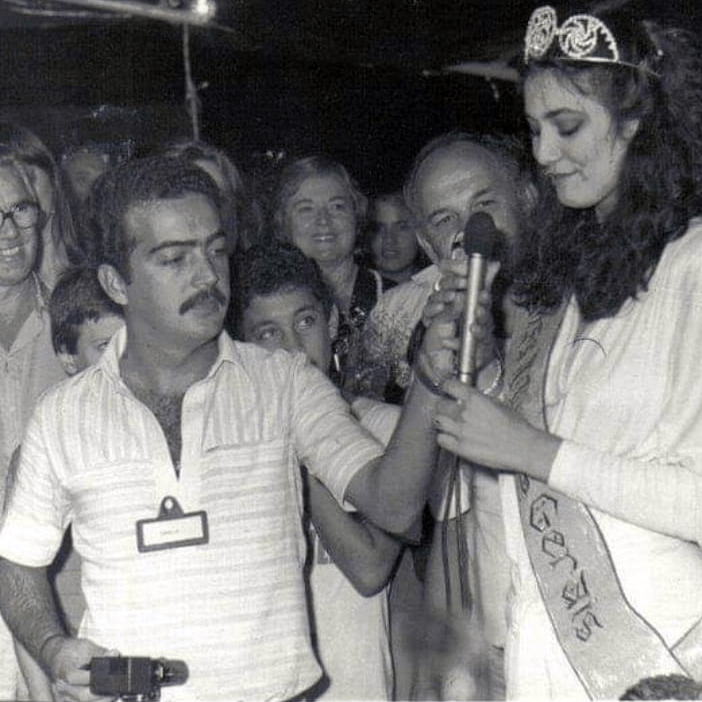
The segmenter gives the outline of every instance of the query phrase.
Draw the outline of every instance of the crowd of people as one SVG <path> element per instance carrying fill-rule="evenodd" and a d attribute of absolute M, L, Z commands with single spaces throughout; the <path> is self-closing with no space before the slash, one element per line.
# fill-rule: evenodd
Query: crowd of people
<path fill-rule="evenodd" d="M 665 27 L 620 8 L 559 16 L 552 6 L 535 8 L 525 28 L 521 77 L 526 135 L 450 132 L 421 145 L 401 189 L 364 194 L 346 166 L 320 152 L 282 162 L 273 196 L 264 198 L 224 149 L 181 137 L 149 153 L 116 157 L 90 143 L 55 156 L 27 126 L 0 122 L 0 502 L 0 699 L 50 701 L 136 699 L 209 700 L 689 699 L 702 691 L 702 405 L 696 394 L 696 354 L 702 335 L 702 39 L 681 27 Z M 138 659 L 152 666 L 142 692 L 118 664 Z"/>

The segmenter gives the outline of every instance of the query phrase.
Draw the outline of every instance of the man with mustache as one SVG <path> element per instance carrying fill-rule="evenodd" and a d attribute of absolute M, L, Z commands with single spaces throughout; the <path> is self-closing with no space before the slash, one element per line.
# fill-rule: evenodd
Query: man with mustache
<path fill-rule="evenodd" d="M 299 464 L 304 464 L 341 503 L 344 499 L 388 532 L 411 532 L 424 502 L 436 451 L 431 415 L 438 399 L 436 384 L 447 370 L 442 343 L 451 333 L 446 324 L 431 325 L 419 355 L 417 379 L 412 386 L 398 427 L 386 452 L 356 423 L 333 384 L 302 356 L 234 342 L 221 330 L 229 297 L 228 233 L 223 229 L 216 186 L 206 173 L 175 158 L 154 157 L 125 163 L 109 173 L 101 191 L 96 268 L 103 289 L 124 310 L 125 328 L 115 335 L 98 363 L 45 395 L 29 424 L 6 518 L 0 530 L 0 608 L 12 631 L 51 676 L 57 700 L 96 699 L 88 689 L 91 659 L 107 652 L 184 660 L 190 671 L 186 684 L 163 689 L 164 700 L 298 699 L 322 674 L 311 647 L 303 578 L 305 556 Z M 65 635 L 47 589 L 46 568 L 69 522 L 81 561 L 86 610 L 77 639 Z"/>

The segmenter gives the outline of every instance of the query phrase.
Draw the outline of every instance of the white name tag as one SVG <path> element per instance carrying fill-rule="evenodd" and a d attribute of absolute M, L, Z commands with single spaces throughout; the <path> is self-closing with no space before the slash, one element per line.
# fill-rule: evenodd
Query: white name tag
<path fill-rule="evenodd" d="M 200 511 L 189 513 L 183 513 L 182 509 L 175 498 L 167 495 L 162 501 L 158 517 L 151 519 L 139 520 L 136 524 L 138 551 L 142 552 L 198 545 L 208 543 L 209 538 L 207 516 L 206 511 Z"/>

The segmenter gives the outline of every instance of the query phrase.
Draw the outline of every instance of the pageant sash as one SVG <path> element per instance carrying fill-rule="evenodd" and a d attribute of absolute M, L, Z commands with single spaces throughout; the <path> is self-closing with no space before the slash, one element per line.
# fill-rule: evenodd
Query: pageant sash
<path fill-rule="evenodd" d="M 659 674 L 676 673 L 693 676 L 702 674 L 702 625 L 699 621 L 671 651 L 658 633 L 628 603 L 623 593 L 604 538 L 587 506 L 551 489 L 543 482 L 518 474 L 515 481 L 522 528 L 532 568 L 543 600 L 559 642 L 577 676 L 592 699 L 617 699 L 631 686 L 643 678 Z M 544 393 L 549 358 L 565 312 L 564 306 L 556 313 L 547 315 L 523 312 L 517 321 L 508 355 L 505 388 L 507 402 L 535 427 L 546 429 Z"/>

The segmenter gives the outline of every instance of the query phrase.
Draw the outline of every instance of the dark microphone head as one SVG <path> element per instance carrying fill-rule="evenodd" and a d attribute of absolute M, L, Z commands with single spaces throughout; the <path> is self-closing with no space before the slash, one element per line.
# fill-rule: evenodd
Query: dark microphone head
<path fill-rule="evenodd" d="M 477 254 L 489 259 L 492 258 L 494 250 L 500 239 L 500 234 L 491 215 L 485 212 L 477 212 L 470 216 L 465 226 L 463 244 L 466 255 Z"/>

